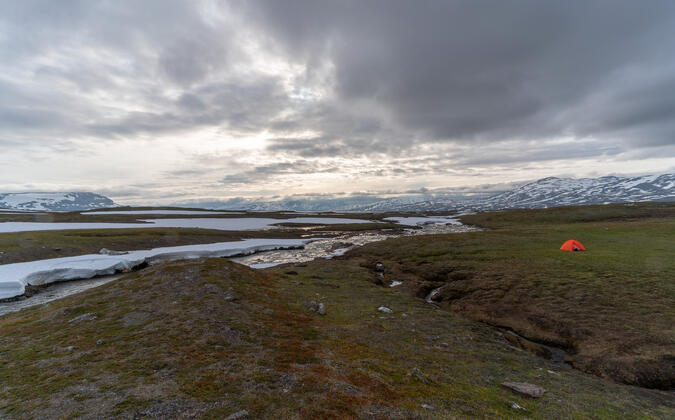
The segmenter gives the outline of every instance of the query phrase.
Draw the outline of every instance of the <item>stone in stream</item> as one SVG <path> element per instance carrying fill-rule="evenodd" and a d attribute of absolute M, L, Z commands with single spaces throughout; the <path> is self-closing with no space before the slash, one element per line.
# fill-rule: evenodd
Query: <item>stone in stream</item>
<path fill-rule="evenodd" d="M 545 389 L 539 386 L 533 384 L 520 382 L 503 382 L 501 385 L 517 393 L 522 395 L 527 396 L 534 398 L 538 398 L 542 396 L 546 391 Z"/>

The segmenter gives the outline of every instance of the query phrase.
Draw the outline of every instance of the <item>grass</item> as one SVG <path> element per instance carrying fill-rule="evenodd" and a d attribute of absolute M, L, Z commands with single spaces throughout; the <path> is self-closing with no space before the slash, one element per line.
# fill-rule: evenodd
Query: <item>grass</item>
<path fill-rule="evenodd" d="M 571 347 L 576 365 L 599 351 L 610 361 L 634 360 L 672 352 L 673 298 L 672 283 L 673 217 L 598 218 L 575 222 L 566 217 L 527 224 L 516 219 L 532 220 L 532 216 L 509 211 L 496 220 L 490 215 L 471 215 L 473 222 L 493 230 L 475 233 L 400 238 L 363 246 L 340 258 L 257 271 L 217 258 L 162 263 L 82 293 L 0 318 L 0 416 L 19 418 L 195 417 L 221 419 L 245 408 L 252 418 L 270 419 L 419 418 L 637 419 L 674 418 L 675 407 L 671 392 L 619 384 L 536 356 L 511 345 L 497 329 L 470 318 L 508 326 L 525 335 Z M 548 389 L 541 399 L 524 398 L 500 386 L 503 381 L 531 382 Z M 556 248 L 571 235 L 588 247 L 588 253 L 563 253 Z M 397 288 L 384 287 L 372 267 L 377 260 L 386 263 L 385 282 L 398 277 L 405 283 Z M 425 303 L 418 294 L 446 283 L 436 306 Z M 305 309 L 309 301 L 325 302 L 328 314 L 322 317 Z M 95 320 L 68 322 L 84 313 L 96 313 Z M 392 315 L 377 311 L 379 305 L 393 309 Z M 416 367 L 428 381 L 409 374 Z M 632 251 L 625 243 L 640 245 Z M 526 409 L 513 409 L 514 402 Z M 595 373 L 609 376 L 610 370 Z"/>
<path fill-rule="evenodd" d="M 675 205 L 666 203 L 628 207 L 620 205 L 488 213 L 464 217 L 464 221 L 491 229 L 476 233 L 397 239 L 367 245 L 351 253 L 346 263 L 367 266 L 381 260 L 388 270 L 386 279 L 404 281 L 403 292 L 421 297 L 434 288 L 444 286 L 436 298 L 437 304 L 475 319 L 510 328 L 528 338 L 561 346 L 573 353 L 571 360 L 575 367 L 621 382 L 666 389 L 675 388 L 675 307 L 673 300 L 675 291 Z M 586 247 L 588 252 L 569 253 L 558 250 L 561 244 L 569 238 L 579 239 Z"/>
<path fill-rule="evenodd" d="M 369 282 L 370 270 L 346 266 L 338 260 L 292 267 L 298 275 L 264 274 L 218 259 L 166 263 L 128 276 L 121 280 L 47 305 L 0 318 L 2 363 L 0 367 L 0 411 L 12 418 L 134 417 L 147 412 L 158 418 L 180 417 L 186 411 L 200 418 L 222 418 L 246 408 L 253 418 L 547 418 L 669 418 L 675 411 L 670 394 L 614 384 L 515 349 L 491 328 L 423 303 L 419 300 Z M 549 391 L 538 401 L 519 396 L 499 386 L 505 380 L 534 382 Z M 308 312 L 303 305 L 310 300 L 326 301 L 328 314 L 324 317 Z M 75 316 L 91 312 L 98 314 L 95 320 L 69 323 Z M 431 381 L 425 384 L 408 374 L 416 367 Z M 383 314 L 375 309 L 382 304 L 394 309 L 394 314 Z M 523 411 L 511 408 L 513 402 L 527 408 Z M 195 288 L 195 282 L 208 278 L 205 284 Z M 422 409 L 422 404 L 432 405 L 434 410 Z"/>

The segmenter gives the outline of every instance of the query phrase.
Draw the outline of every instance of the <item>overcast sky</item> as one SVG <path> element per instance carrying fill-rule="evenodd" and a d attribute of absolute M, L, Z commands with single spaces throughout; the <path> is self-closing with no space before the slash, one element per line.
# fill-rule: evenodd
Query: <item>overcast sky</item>
<path fill-rule="evenodd" d="M 122 203 L 162 203 L 191 199 L 446 188 L 527 180 L 548 176 L 589 176 L 675 172 L 675 1 L 568 0 L 318 1 L 168 1 L 21 0 L 0 3 L 0 192 L 85 190 L 103 193 Z"/>

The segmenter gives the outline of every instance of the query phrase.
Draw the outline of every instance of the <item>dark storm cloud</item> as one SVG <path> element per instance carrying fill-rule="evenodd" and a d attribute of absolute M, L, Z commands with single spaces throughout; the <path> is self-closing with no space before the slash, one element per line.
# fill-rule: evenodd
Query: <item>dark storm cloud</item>
<path fill-rule="evenodd" d="M 254 74 L 245 76 L 228 74 L 231 62 L 246 63 L 232 36 L 233 28 L 227 25 L 213 25 L 205 20 L 205 3 L 157 0 L 140 2 L 56 1 L 3 2 L 0 6 L 0 58 L 5 64 L 0 74 L 0 133 L 16 141 L 42 144 L 49 148 L 56 140 L 97 137 L 106 139 L 131 138 L 138 134 L 158 134 L 187 131 L 204 126 L 222 126 L 236 130 L 258 132 L 270 116 L 284 109 L 286 98 L 280 94 L 279 80 Z"/>
<path fill-rule="evenodd" d="M 427 139 L 465 141 L 513 138 L 541 138 L 565 135 L 622 138 L 635 144 L 674 142 L 670 80 L 664 80 L 661 86 L 654 86 L 654 78 L 672 75 L 675 70 L 675 3 L 668 1 L 521 1 L 378 1 L 322 1 L 258 2 L 247 9 L 286 53 L 312 63 L 322 54 L 327 54 L 335 65 L 338 96 L 345 101 L 370 100 L 392 112 L 403 128 L 424 133 Z M 605 99 L 588 103 L 593 95 L 601 95 Z M 618 107 L 614 100 L 617 96 L 623 98 Z"/>
<path fill-rule="evenodd" d="M 450 0 L 417 2 L 404 0 L 280 1 L 60 1 L 0 2 L 0 105 L 0 146 L 9 147 L 31 143 L 57 148 L 69 140 L 135 138 L 142 135 L 179 134 L 203 127 L 217 127 L 235 135 L 271 132 L 266 153 L 284 155 L 297 166 L 290 168 L 261 161 L 260 166 L 225 179 L 229 182 L 286 173 L 316 173 L 327 169 L 302 161 L 322 157 L 349 157 L 374 154 L 396 158 L 429 143 L 473 144 L 495 150 L 458 153 L 454 158 L 459 166 L 615 155 L 648 146 L 662 154 L 662 146 L 675 145 L 675 1 L 668 0 L 632 1 Z M 280 57 L 304 70 L 289 81 L 283 70 L 265 73 L 265 54 Z M 434 163 L 423 159 L 414 167 L 372 170 L 372 175 L 432 170 Z M 560 137 L 569 137 L 579 146 L 557 146 L 546 141 Z M 322 95 L 303 96 L 303 88 L 323 91 Z M 508 150 L 500 148 L 508 140 Z"/>

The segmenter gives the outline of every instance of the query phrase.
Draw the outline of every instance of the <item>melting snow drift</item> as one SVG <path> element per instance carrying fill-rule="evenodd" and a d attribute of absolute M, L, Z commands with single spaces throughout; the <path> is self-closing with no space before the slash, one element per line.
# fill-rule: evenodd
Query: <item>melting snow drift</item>
<path fill-rule="evenodd" d="M 292 239 L 249 239 L 243 241 L 158 248 L 150 250 L 132 251 L 123 255 L 87 255 L 50 259 L 19 263 L 0 265 L 0 299 L 10 298 L 24 294 L 26 285 L 41 285 L 64 280 L 85 279 L 103 275 L 109 275 L 122 270 L 129 270 L 144 263 L 152 264 L 159 261 L 181 259 L 207 257 L 224 257 L 249 254 L 260 251 L 299 248 L 310 240 Z"/>

